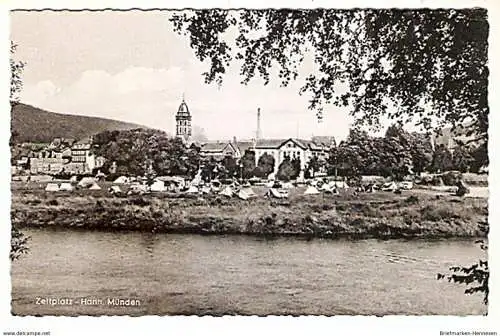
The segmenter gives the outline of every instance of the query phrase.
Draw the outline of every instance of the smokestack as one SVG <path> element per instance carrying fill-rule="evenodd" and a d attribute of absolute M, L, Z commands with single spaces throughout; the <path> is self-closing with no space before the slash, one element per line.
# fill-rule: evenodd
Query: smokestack
<path fill-rule="evenodd" d="M 256 140 L 260 140 L 262 135 L 261 133 L 260 116 L 261 118 L 260 108 L 260 106 L 257 110 L 257 125 L 256 136 Z"/>

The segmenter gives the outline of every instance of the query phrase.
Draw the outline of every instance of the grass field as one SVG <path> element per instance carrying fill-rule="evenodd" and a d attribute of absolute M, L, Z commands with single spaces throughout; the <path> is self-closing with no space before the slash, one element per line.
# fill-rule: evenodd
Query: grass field
<path fill-rule="evenodd" d="M 332 238 L 344 236 L 355 238 L 473 237 L 482 235 L 477 224 L 487 219 L 487 198 L 461 198 L 445 194 L 439 195 L 432 191 L 418 189 L 397 194 L 383 192 L 354 195 L 350 190 L 337 195 L 303 195 L 304 188 L 291 189 L 289 200 L 275 200 L 262 197 L 267 189 L 263 187 L 252 188 L 260 196 L 246 201 L 235 198 L 225 198 L 214 195 L 182 197 L 162 193 L 120 198 L 111 196 L 107 191 L 108 184 L 102 185 L 102 191 L 78 190 L 71 192 L 48 193 L 43 190 L 43 185 L 21 183 L 12 185 L 12 223 L 21 227 L 55 227 L 100 230 L 135 230 L 161 232 L 214 234 L 293 235 Z"/>

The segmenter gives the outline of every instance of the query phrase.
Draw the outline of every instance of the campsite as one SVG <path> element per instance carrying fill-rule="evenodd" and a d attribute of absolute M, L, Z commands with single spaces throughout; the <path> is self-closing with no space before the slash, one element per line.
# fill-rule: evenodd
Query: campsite
<path fill-rule="evenodd" d="M 160 179 L 148 184 L 123 178 L 118 181 L 99 181 L 93 178 L 84 178 L 79 181 L 12 182 L 12 221 L 20 226 L 74 228 L 98 230 L 133 230 L 159 232 L 214 234 L 299 235 L 328 238 L 347 236 L 355 238 L 393 238 L 472 237 L 481 235 L 476 224 L 487 217 L 487 190 L 482 181 L 476 181 L 469 194 L 464 197 L 455 196 L 456 188 L 448 186 L 415 186 L 398 188 L 394 182 L 383 183 L 376 188 L 349 187 L 347 183 L 336 181 L 325 182 L 311 181 L 302 185 L 270 181 L 263 185 L 252 185 L 247 182 L 240 184 L 235 181 L 231 184 L 184 183 L 182 189 L 175 189 Z"/>

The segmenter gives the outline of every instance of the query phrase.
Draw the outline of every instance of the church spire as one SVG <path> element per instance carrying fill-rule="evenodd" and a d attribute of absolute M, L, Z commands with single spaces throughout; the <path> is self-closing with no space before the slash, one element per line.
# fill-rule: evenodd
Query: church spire
<path fill-rule="evenodd" d="M 182 96 L 182 101 L 179 107 L 175 118 L 176 120 L 176 136 L 187 140 L 191 137 L 192 131 L 191 121 L 192 119 L 189 109 L 185 101 L 184 92 Z"/>

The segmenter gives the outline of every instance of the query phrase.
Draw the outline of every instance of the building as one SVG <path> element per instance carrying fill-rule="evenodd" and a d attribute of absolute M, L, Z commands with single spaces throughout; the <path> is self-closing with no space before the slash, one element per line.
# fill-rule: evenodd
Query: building
<path fill-rule="evenodd" d="M 51 175 L 59 173 L 62 171 L 64 164 L 64 160 L 61 152 L 51 151 L 47 150 L 43 150 L 36 153 L 35 156 L 30 159 L 30 173 L 35 175 L 40 174 L 46 174 Z"/>
<path fill-rule="evenodd" d="M 234 143 L 229 141 L 228 142 L 224 142 L 213 142 L 205 143 L 201 145 L 200 154 L 203 157 L 208 157 L 213 158 L 217 160 L 222 160 L 224 157 L 229 156 L 238 160 L 241 156 L 238 147 Z"/>
<path fill-rule="evenodd" d="M 182 138 L 186 142 L 190 141 L 192 134 L 192 127 L 191 123 L 192 117 L 189 111 L 189 109 L 183 97 L 182 101 L 179 107 L 175 118 L 176 122 L 176 137 Z"/>
<path fill-rule="evenodd" d="M 92 151 L 92 137 L 80 140 L 74 143 L 71 148 L 71 161 L 64 165 L 64 171 L 68 173 L 75 174 L 79 174 L 90 173 L 97 167 L 96 162 L 95 156 Z"/>
<path fill-rule="evenodd" d="M 255 153 L 255 163 L 258 164 L 258 160 L 265 154 L 271 155 L 275 161 L 274 172 L 276 173 L 280 164 L 287 158 L 293 159 L 297 158 L 300 160 L 301 170 L 305 170 L 305 167 L 312 157 L 325 160 L 328 156 L 329 151 L 335 144 L 334 138 L 329 138 L 329 142 L 320 142 L 316 139 L 307 140 L 290 138 L 288 139 L 264 139 L 256 141 L 254 149 Z"/>
<path fill-rule="evenodd" d="M 237 160 L 238 160 L 244 155 L 245 151 L 249 149 L 253 151 L 255 146 L 255 140 L 251 141 L 238 141 L 235 136 L 232 141 L 223 141 L 209 142 L 201 144 L 200 147 L 201 149 L 200 154 L 205 157 L 213 157 L 217 159 L 221 159 L 225 157 L 225 156 L 229 156 Z"/>

